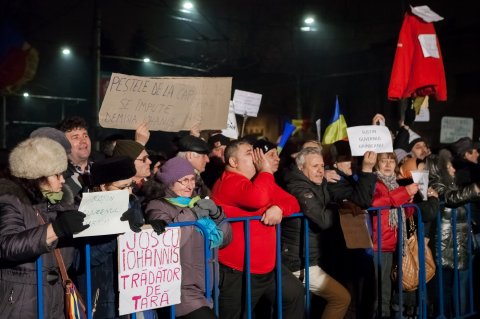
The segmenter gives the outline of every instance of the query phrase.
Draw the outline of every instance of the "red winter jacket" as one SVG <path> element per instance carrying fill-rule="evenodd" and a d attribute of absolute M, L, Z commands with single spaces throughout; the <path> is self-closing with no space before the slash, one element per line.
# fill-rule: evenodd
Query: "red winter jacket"
<path fill-rule="evenodd" d="M 434 94 L 436 99 L 440 101 L 446 101 L 447 97 L 445 74 L 438 38 L 436 42 L 440 58 L 428 57 L 424 57 L 418 36 L 426 34 L 436 35 L 433 23 L 428 23 L 407 11 L 402 25 L 397 46 L 388 92 L 388 98 L 393 100 L 418 96 L 424 96 Z"/>
<path fill-rule="evenodd" d="M 404 186 L 400 186 L 392 191 L 389 191 L 386 185 L 380 181 L 377 180 L 376 187 L 372 204 L 373 207 L 379 207 L 384 206 L 393 207 L 397 207 L 410 202 L 410 196 Z M 390 212 L 387 208 L 381 211 L 381 252 L 393 252 L 396 250 L 397 238 L 397 229 L 391 228 L 388 221 Z M 374 215 L 372 225 L 374 250 L 378 251 L 377 243 L 378 239 L 377 232 L 377 228 L 378 217 Z M 406 208 L 405 211 L 406 218 L 411 217 L 414 211 L 412 208 Z"/>
<path fill-rule="evenodd" d="M 273 205 L 279 206 L 283 212 L 283 216 L 288 216 L 300 210 L 297 199 L 275 184 L 273 175 L 268 173 L 260 173 L 251 181 L 244 176 L 234 172 L 225 171 L 215 184 L 212 190 L 212 199 L 223 208 L 227 217 L 261 216 L 267 208 Z M 273 270 L 275 265 L 276 241 L 275 227 L 264 225 L 260 220 L 250 221 L 250 236 L 251 274 L 264 274 Z M 244 222 L 231 222 L 233 238 L 229 245 L 219 250 L 219 261 L 223 264 L 236 270 L 243 271 L 245 250 L 244 231 Z"/>

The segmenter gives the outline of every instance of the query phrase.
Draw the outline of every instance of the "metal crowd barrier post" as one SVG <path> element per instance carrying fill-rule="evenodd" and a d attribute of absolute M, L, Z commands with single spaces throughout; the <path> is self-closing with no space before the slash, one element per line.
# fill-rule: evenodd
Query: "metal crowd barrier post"
<path fill-rule="evenodd" d="M 445 310 L 443 284 L 443 270 L 442 266 L 441 233 L 441 220 L 442 218 L 441 213 L 444 209 L 444 205 L 445 204 L 441 203 L 437 216 L 436 221 L 436 234 L 435 238 L 436 242 L 435 244 L 436 248 L 436 263 L 437 271 L 436 269 L 437 284 L 438 290 L 437 288 L 438 300 L 438 308 L 439 314 L 437 318 L 442 319 L 446 319 L 445 314 Z"/>
<path fill-rule="evenodd" d="M 36 263 L 37 281 L 37 309 L 38 317 L 39 319 L 43 319 L 44 312 L 43 309 L 43 265 L 42 256 L 41 256 L 37 259 Z"/>

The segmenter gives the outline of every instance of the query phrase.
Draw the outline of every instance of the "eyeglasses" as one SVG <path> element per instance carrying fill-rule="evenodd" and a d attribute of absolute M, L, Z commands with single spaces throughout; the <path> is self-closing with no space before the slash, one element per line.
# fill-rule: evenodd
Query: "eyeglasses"
<path fill-rule="evenodd" d="M 119 190 L 122 190 L 132 188 L 135 186 L 135 183 L 133 182 L 127 185 L 123 185 L 119 186 L 112 184 L 110 186 L 115 188 Z"/>
<path fill-rule="evenodd" d="M 177 182 L 186 187 L 187 186 L 190 184 L 195 184 L 196 182 L 195 176 L 194 178 L 188 179 L 186 178 L 181 180 L 177 180 Z"/>
<path fill-rule="evenodd" d="M 146 163 L 149 158 L 149 155 L 146 155 L 141 158 L 138 158 L 134 160 L 143 161 L 141 162 Z"/>

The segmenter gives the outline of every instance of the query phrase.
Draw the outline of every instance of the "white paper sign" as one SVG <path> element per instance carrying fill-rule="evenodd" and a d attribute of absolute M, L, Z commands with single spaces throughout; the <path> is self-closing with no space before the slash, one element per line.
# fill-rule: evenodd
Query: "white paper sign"
<path fill-rule="evenodd" d="M 233 104 L 233 101 L 230 101 L 229 113 L 228 115 L 227 124 L 227 128 L 222 130 L 223 135 L 232 139 L 238 139 L 238 129 L 235 112 Z"/>
<path fill-rule="evenodd" d="M 347 130 L 348 137 L 351 150 L 353 156 L 363 156 L 366 151 L 373 151 L 380 153 L 393 152 L 392 139 L 390 132 L 386 126 L 372 125 L 364 126 L 348 127 Z"/>
<path fill-rule="evenodd" d="M 429 122 L 430 120 L 430 114 L 429 109 L 428 107 L 424 107 L 422 106 L 418 115 L 416 115 L 415 122 Z"/>
<path fill-rule="evenodd" d="M 418 36 L 421 46 L 424 57 L 428 57 L 439 58 L 440 56 L 437 44 L 436 34 L 422 34 Z"/>
<path fill-rule="evenodd" d="M 414 170 L 412 171 L 411 172 L 413 181 L 418 184 L 419 190 L 421 194 L 423 200 L 426 201 L 427 199 L 427 195 L 429 179 L 429 171 L 427 170 Z"/>
<path fill-rule="evenodd" d="M 116 190 L 114 191 L 100 192 L 84 193 L 79 208 L 79 210 L 87 215 L 84 220 L 84 224 L 90 224 L 89 228 L 77 234 L 73 235 L 73 237 L 80 237 L 97 236 L 123 233 L 131 230 L 127 221 L 120 221 L 121 215 L 128 209 L 129 195 L 128 190 Z"/>
<path fill-rule="evenodd" d="M 182 270 L 180 264 L 180 236 L 181 232 L 179 227 L 173 227 L 158 235 L 151 229 L 143 230 L 139 233 L 127 232 L 123 235 L 118 236 L 118 276 L 119 298 L 119 314 L 123 315 L 146 310 L 164 307 L 180 303 Z"/>
<path fill-rule="evenodd" d="M 443 20 L 444 18 L 439 15 L 428 7 L 429 6 L 423 5 L 425 6 L 418 6 L 414 7 L 410 6 L 413 14 L 419 17 L 423 20 L 428 23 L 431 22 L 435 22 Z"/>
<path fill-rule="evenodd" d="M 452 143 L 463 137 L 468 137 L 472 138 L 473 134 L 473 130 L 474 122 L 473 118 L 453 117 L 443 116 L 441 122 L 440 143 Z"/>
<path fill-rule="evenodd" d="M 239 90 L 235 90 L 233 100 L 234 105 L 235 113 L 241 115 L 246 115 L 252 117 L 257 117 L 262 97 L 262 95 L 260 94 Z"/>

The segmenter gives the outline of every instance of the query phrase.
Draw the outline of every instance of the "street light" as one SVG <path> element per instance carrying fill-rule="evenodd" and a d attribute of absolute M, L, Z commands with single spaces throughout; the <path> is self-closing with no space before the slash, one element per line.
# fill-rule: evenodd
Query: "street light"
<path fill-rule="evenodd" d="M 188 1 L 187 1 L 183 3 L 183 8 L 186 10 L 192 10 L 194 6 L 192 2 Z"/>
<path fill-rule="evenodd" d="M 310 25 L 314 23 L 315 21 L 316 20 L 312 17 L 308 17 L 304 20 L 305 24 Z"/>
<path fill-rule="evenodd" d="M 25 97 L 29 97 L 29 93 L 28 92 L 24 92 L 23 95 Z"/>
<path fill-rule="evenodd" d="M 151 61 L 150 58 L 146 57 L 143 59 L 143 62 L 148 63 Z"/>
<path fill-rule="evenodd" d="M 66 47 L 62 49 L 62 54 L 66 56 L 70 55 L 71 54 L 71 50 L 68 48 Z"/>

